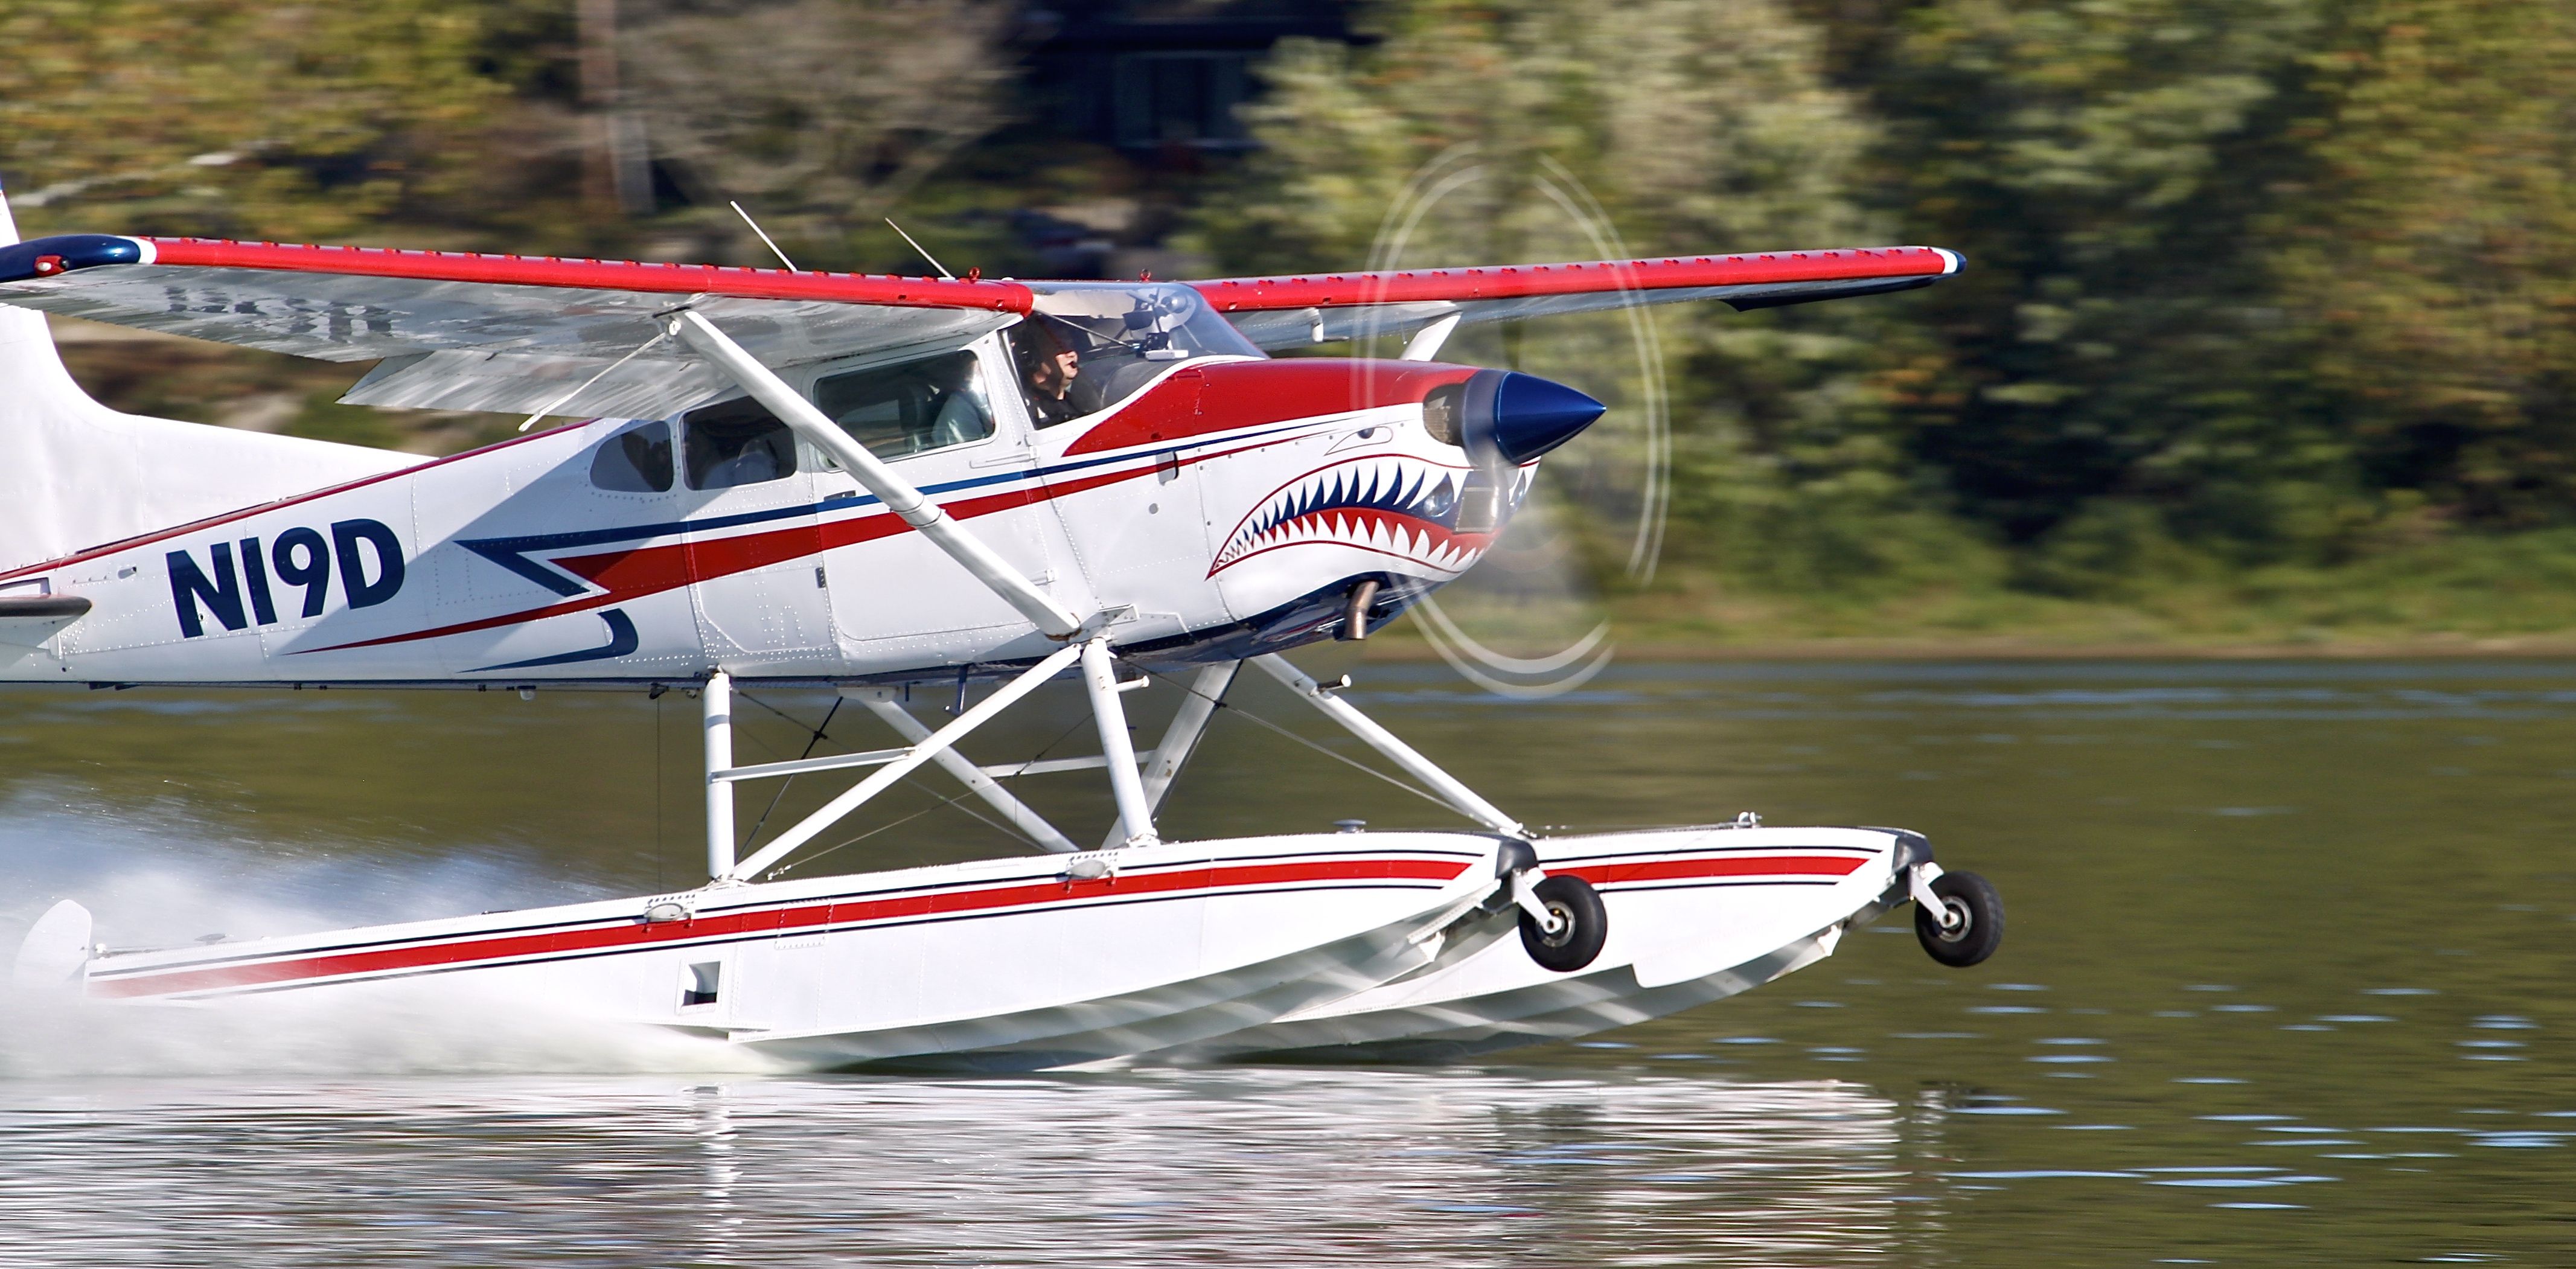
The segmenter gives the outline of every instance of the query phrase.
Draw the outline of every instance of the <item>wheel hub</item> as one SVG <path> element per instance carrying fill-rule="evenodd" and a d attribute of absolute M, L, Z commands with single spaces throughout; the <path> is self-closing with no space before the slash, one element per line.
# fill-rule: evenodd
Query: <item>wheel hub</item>
<path fill-rule="evenodd" d="M 1543 924 L 1542 942 L 1551 948 L 1564 946 L 1572 939 L 1574 932 L 1573 914 L 1569 908 L 1562 903 L 1550 902 L 1545 905 L 1549 919 Z"/>

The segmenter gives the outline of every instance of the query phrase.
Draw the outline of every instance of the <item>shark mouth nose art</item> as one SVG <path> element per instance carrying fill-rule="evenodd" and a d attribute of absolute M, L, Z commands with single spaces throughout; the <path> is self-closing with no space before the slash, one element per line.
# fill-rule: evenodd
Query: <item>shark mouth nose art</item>
<path fill-rule="evenodd" d="M 1276 490 L 1237 526 L 1216 556 L 1210 576 L 1259 553 L 1296 545 L 1341 545 L 1396 558 L 1436 572 L 1455 574 L 1470 566 L 1493 541 L 1494 533 L 1459 533 L 1454 527 L 1460 493 L 1471 472 L 1408 458 L 1372 457 L 1345 461 L 1307 474 Z M 1527 471 L 1515 481 L 1512 502 L 1527 491 Z"/>

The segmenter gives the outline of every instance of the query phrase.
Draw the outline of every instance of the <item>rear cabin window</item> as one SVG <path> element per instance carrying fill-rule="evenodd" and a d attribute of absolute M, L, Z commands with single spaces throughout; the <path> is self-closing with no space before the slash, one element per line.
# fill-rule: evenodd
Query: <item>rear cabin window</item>
<path fill-rule="evenodd" d="M 993 435 L 994 423 L 976 381 L 976 357 L 971 351 L 960 351 L 917 361 L 826 376 L 818 381 L 812 396 L 820 410 L 879 458 L 891 459 L 981 440 Z"/>
<path fill-rule="evenodd" d="M 630 427 L 608 438 L 596 452 L 590 473 L 593 484 L 600 489 L 623 492 L 667 492 L 673 487 L 674 461 L 671 426 L 665 421 L 651 421 Z"/>
<path fill-rule="evenodd" d="M 689 488 L 703 490 L 749 485 L 786 478 L 797 471 L 796 448 L 790 428 L 750 398 L 738 398 L 693 410 L 685 416 L 687 427 L 685 454 Z"/>

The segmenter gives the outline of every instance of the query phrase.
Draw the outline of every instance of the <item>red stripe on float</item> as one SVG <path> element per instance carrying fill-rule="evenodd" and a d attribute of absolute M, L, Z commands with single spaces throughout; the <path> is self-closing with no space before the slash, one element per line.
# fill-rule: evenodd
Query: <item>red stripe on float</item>
<path fill-rule="evenodd" d="M 90 994 L 108 997 L 164 995 L 359 975 L 374 975 L 542 955 L 641 949 L 659 943 L 770 933 L 830 925 L 981 912 L 1021 906 L 1247 886 L 1319 881 L 1410 880 L 1448 882 L 1469 866 L 1453 860 L 1398 859 L 1323 860 L 1225 867 L 1201 867 L 1091 880 L 1056 879 L 975 890 L 850 899 L 671 922 L 630 924 L 483 938 L 192 970 L 183 969 L 91 982 Z"/>
<path fill-rule="evenodd" d="M 1844 877 L 1857 870 L 1867 857 L 1845 856 L 1797 855 L 1754 857 L 1732 856 L 1642 861 L 1634 863 L 1600 864 L 1546 869 L 1552 875 L 1562 872 L 1578 876 L 1598 887 L 1637 882 L 1741 876 L 1827 875 Z"/>

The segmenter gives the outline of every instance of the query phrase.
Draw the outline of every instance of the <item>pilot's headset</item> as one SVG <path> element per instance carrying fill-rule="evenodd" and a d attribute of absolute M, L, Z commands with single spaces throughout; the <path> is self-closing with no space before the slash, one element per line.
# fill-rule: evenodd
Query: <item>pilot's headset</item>
<path fill-rule="evenodd" d="M 1041 314 L 1031 314 L 1011 332 L 1011 342 L 1024 384 L 1033 382 L 1043 373 L 1051 373 L 1051 364 L 1056 356 L 1067 351 L 1088 355 L 1092 342 L 1080 328 L 1056 318 Z"/>

